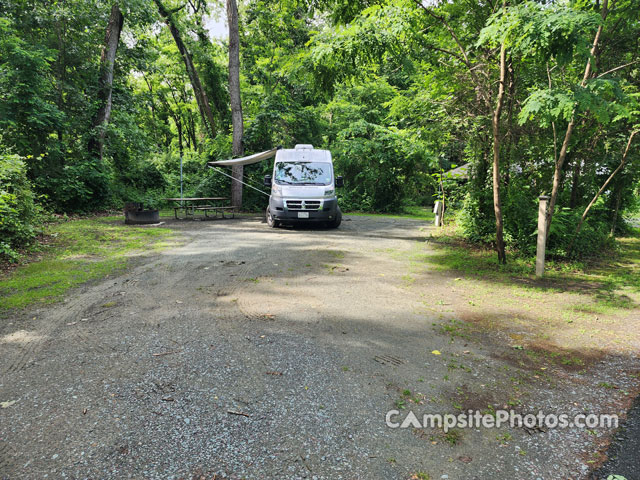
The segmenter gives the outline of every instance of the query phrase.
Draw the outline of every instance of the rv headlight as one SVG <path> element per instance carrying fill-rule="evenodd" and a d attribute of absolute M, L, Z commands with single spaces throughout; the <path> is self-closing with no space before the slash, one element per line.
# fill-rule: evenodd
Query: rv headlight
<path fill-rule="evenodd" d="M 335 193 L 335 189 L 326 189 L 324 193 L 325 197 L 332 197 Z"/>
<path fill-rule="evenodd" d="M 282 187 L 274 183 L 271 188 L 271 194 L 275 196 L 280 196 L 282 192 Z"/>

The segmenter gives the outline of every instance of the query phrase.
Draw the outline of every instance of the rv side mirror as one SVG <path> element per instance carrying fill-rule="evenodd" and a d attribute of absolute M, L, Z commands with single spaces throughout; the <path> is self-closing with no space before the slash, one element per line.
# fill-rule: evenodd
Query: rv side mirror
<path fill-rule="evenodd" d="M 338 187 L 343 187 L 344 185 L 344 180 L 342 176 L 337 176 L 335 180 L 335 186 Z"/>
<path fill-rule="evenodd" d="M 266 186 L 270 187 L 272 183 L 272 176 L 270 175 L 265 175 L 264 178 L 264 186 Z"/>

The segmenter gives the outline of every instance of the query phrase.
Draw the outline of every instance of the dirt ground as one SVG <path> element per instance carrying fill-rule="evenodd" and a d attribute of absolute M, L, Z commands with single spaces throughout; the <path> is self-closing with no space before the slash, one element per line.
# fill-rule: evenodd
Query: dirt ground
<path fill-rule="evenodd" d="M 181 246 L 133 259 L 133 267 L 121 275 L 73 291 L 63 303 L 13 314 L 0 322 L 0 478 L 371 479 L 583 479 L 600 463 L 610 429 L 458 429 L 447 434 L 439 429 L 390 429 L 384 422 L 388 410 L 423 414 L 511 408 L 523 413 L 623 413 L 638 383 L 638 328 L 624 336 L 624 342 L 599 342 L 587 330 L 584 341 L 571 329 L 554 334 L 553 323 L 536 321 L 547 310 L 568 301 L 561 293 L 550 307 L 533 294 L 526 298 L 505 294 L 503 289 L 436 270 L 415 255 L 430 256 L 429 229 L 421 222 L 404 219 L 347 216 L 339 230 L 303 229 L 270 229 L 258 219 L 168 223 L 182 235 Z M 567 344 L 564 337 L 576 338 L 574 350 L 553 347 Z M 611 331 L 621 328 L 615 317 L 601 329 Z M 628 317 L 638 324 L 638 310 L 630 310 Z"/>

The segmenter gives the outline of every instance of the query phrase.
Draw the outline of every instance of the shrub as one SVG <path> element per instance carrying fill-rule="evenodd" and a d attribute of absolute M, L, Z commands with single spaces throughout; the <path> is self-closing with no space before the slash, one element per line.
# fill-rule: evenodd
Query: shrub
<path fill-rule="evenodd" d="M 486 190 L 473 190 L 468 193 L 462 202 L 462 207 L 457 213 L 456 220 L 461 230 L 462 235 L 471 242 L 486 244 L 492 243 L 495 239 L 495 218 L 493 215 L 492 191 Z"/>
<path fill-rule="evenodd" d="M 337 141 L 331 148 L 333 154 L 336 174 L 345 176 L 345 188 L 341 198 L 343 209 L 382 212 L 399 211 L 407 195 L 406 184 L 410 183 L 410 177 L 415 174 L 419 158 L 419 153 L 410 151 L 404 138 L 397 131 L 362 121 L 358 121 L 338 133 Z"/>
<path fill-rule="evenodd" d="M 0 154 L 0 256 L 14 260 L 19 256 L 15 249 L 29 245 L 37 234 L 36 226 L 39 216 L 39 210 L 34 201 L 34 195 L 26 175 L 26 166 L 18 155 Z"/>

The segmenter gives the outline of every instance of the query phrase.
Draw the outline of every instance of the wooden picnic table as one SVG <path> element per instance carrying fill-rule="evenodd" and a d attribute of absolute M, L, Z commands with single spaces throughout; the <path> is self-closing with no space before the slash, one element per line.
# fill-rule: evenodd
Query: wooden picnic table
<path fill-rule="evenodd" d="M 190 216 L 195 217 L 195 212 L 198 211 L 204 213 L 205 218 L 210 218 L 208 214 L 209 211 L 214 211 L 216 219 L 219 212 L 222 214 L 222 218 L 225 218 L 224 213 L 226 211 L 230 211 L 233 219 L 238 208 L 237 206 L 225 206 L 211 203 L 223 202 L 222 201 L 228 200 L 228 197 L 190 197 L 172 198 L 165 198 L 166 201 L 174 202 L 180 204 L 173 206 L 175 219 L 180 219 L 177 212 L 180 210 L 184 211 L 184 218 L 188 218 Z"/>

